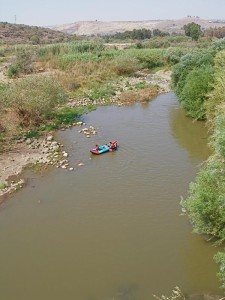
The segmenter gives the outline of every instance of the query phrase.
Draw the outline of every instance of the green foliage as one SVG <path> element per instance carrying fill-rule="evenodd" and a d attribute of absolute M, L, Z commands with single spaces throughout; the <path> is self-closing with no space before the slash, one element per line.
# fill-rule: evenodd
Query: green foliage
<path fill-rule="evenodd" d="M 66 100 L 66 96 L 62 89 L 60 85 L 51 78 L 43 76 L 30 76 L 30 77 L 22 79 L 13 83 L 14 84 L 9 85 L 7 89 L 3 91 L 3 101 L 17 113 L 20 119 L 23 126 L 27 126 L 32 124 L 36 125 L 41 123 L 45 118 L 45 114 L 50 111 L 59 104 L 61 104 Z"/>
<path fill-rule="evenodd" d="M 140 64 L 138 59 L 136 57 L 132 56 L 129 55 L 125 53 L 125 54 L 114 58 L 112 61 L 114 67 L 117 74 L 120 75 L 130 75 L 134 73 L 140 68 Z"/>
<path fill-rule="evenodd" d="M 143 44 L 141 42 L 137 42 L 139 43 L 136 43 L 136 47 L 137 49 L 141 49 L 144 48 Z"/>
<path fill-rule="evenodd" d="M 212 136 L 214 149 L 216 153 L 220 155 L 224 158 L 225 158 L 225 116 L 224 111 L 216 117 L 214 121 L 215 125 L 215 128 Z"/>
<path fill-rule="evenodd" d="M 191 220 L 194 227 L 194 231 L 201 234 L 207 234 L 216 237 L 221 244 L 225 239 L 225 204 L 224 200 L 225 188 L 225 169 L 223 160 L 213 157 L 208 163 L 206 167 L 199 172 L 195 183 L 190 183 L 189 195 L 187 199 L 182 201 L 183 206 L 187 212 Z"/>
<path fill-rule="evenodd" d="M 131 54 L 129 55 L 134 55 L 138 60 L 140 63 L 142 68 L 146 68 L 151 69 L 158 67 L 162 67 L 162 66 L 166 65 L 166 61 L 164 57 L 165 50 L 163 49 L 139 49 L 141 50 L 132 51 L 132 50 L 127 52 Z"/>
<path fill-rule="evenodd" d="M 211 130 L 211 146 L 214 154 L 209 159 L 205 167 L 201 169 L 197 176 L 195 183 L 191 183 L 187 199 L 182 200 L 182 206 L 186 211 L 193 225 L 195 233 L 206 234 L 215 238 L 217 243 L 223 243 L 225 240 L 225 204 L 224 200 L 225 194 L 225 167 L 224 163 L 225 159 L 225 108 L 224 104 L 225 98 L 225 64 L 224 62 L 225 54 L 224 50 L 217 53 L 215 59 L 215 71 L 213 75 L 213 79 L 210 80 L 213 89 L 208 95 L 208 100 L 204 104 L 206 109 L 207 123 Z M 220 252 L 215 255 L 214 259 L 220 265 L 220 269 L 218 276 L 223 288 L 225 288 L 225 253 Z M 192 70 L 189 74 L 192 78 L 192 82 L 187 89 L 195 89 L 194 81 L 196 80 L 196 84 L 200 84 L 196 76 L 195 80 L 191 75 Z M 215 43 L 213 46 L 214 50 L 223 49 L 223 42 L 219 42 L 215 48 Z"/>
<path fill-rule="evenodd" d="M 214 51 L 218 52 L 219 51 L 225 50 L 225 38 L 222 39 L 213 41 L 211 45 L 211 47 Z"/>
<path fill-rule="evenodd" d="M 215 58 L 215 74 L 214 79 L 213 90 L 209 95 L 209 99 L 206 104 L 207 117 L 208 121 L 208 125 L 212 130 L 215 126 L 215 123 L 216 117 L 220 115 L 225 113 L 224 111 L 225 95 L 225 75 L 224 77 L 225 71 L 225 52 L 224 50 L 220 52 L 219 51 Z"/>
<path fill-rule="evenodd" d="M 38 35 L 36 34 L 35 34 L 31 36 L 30 41 L 31 41 L 33 45 L 37 45 L 40 44 L 40 39 Z"/>
<path fill-rule="evenodd" d="M 35 127 L 30 130 L 24 133 L 23 136 L 26 138 L 34 138 L 36 139 L 40 137 L 41 135 L 38 129 L 38 128 Z"/>
<path fill-rule="evenodd" d="M 166 51 L 164 55 L 164 56 L 168 63 L 172 65 L 176 64 L 180 61 L 181 57 L 185 55 L 186 53 L 187 55 L 188 50 L 183 48 L 171 47 L 169 47 Z"/>
<path fill-rule="evenodd" d="M 200 25 L 193 22 L 189 23 L 183 26 L 184 32 L 185 30 L 185 35 L 191 37 L 193 41 L 194 40 L 197 41 L 202 34 L 201 27 Z"/>
<path fill-rule="evenodd" d="M 33 58 L 34 54 L 33 51 L 26 49 L 19 49 L 17 52 L 16 58 L 9 67 L 7 72 L 9 77 L 11 78 L 15 78 L 16 77 L 20 74 L 31 74 L 33 71 Z"/>
<path fill-rule="evenodd" d="M 146 88 L 147 84 L 146 81 L 142 81 L 134 85 L 134 89 L 136 89 L 140 90 Z"/>
<path fill-rule="evenodd" d="M 7 74 L 10 78 L 15 78 L 19 75 L 20 71 L 20 68 L 18 64 L 14 64 L 16 65 L 11 65 L 8 67 Z"/>
<path fill-rule="evenodd" d="M 55 44 L 44 46 L 41 47 L 38 51 L 38 56 L 42 58 L 48 58 L 52 56 L 65 55 L 71 56 L 77 54 L 87 53 L 98 54 L 102 52 L 105 48 L 103 44 L 99 42 L 87 41 L 74 41 L 69 43 Z"/>
<path fill-rule="evenodd" d="M 167 32 L 164 32 L 158 29 L 153 29 L 153 36 L 157 36 L 162 37 L 171 35 Z"/>
<path fill-rule="evenodd" d="M 213 67 L 207 66 L 208 67 L 203 67 L 190 71 L 186 78 L 182 91 L 179 98 L 181 102 L 183 107 L 190 116 L 195 119 L 202 120 L 206 118 L 206 112 L 204 104 L 207 99 L 207 94 L 212 88 L 211 84 L 213 81 L 213 75 L 214 71 Z"/>
<path fill-rule="evenodd" d="M 66 70 L 69 65 L 70 67 L 70 64 L 79 61 L 87 62 L 92 61 L 99 61 L 99 57 L 94 53 L 89 52 L 85 53 L 85 52 L 83 53 L 65 54 L 59 58 L 59 65 L 61 69 Z"/>
<path fill-rule="evenodd" d="M 47 125 L 41 126 L 41 128 L 39 129 L 46 130 L 51 130 L 60 128 L 63 125 L 67 125 L 72 124 L 80 119 L 81 116 L 93 110 L 93 107 L 77 108 L 67 108 L 66 107 L 53 111 L 49 111 L 47 116 L 45 117 L 52 121 L 52 123 Z"/>
<path fill-rule="evenodd" d="M 173 69 L 172 80 L 173 85 L 175 89 L 176 95 L 179 97 L 185 84 L 186 78 L 188 76 L 189 72 L 196 68 L 204 67 L 209 66 L 213 66 L 214 64 L 214 54 L 212 51 L 208 50 L 199 50 L 201 51 L 196 51 L 188 53 L 182 57 L 181 58 L 179 63 L 175 65 Z"/>
<path fill-rule="evenodd" d="M 144 29 L 134 29 L 131 31 L 127 31 L 119 33 L 114 34 L 116 35 L 107 36 L 114 39 L 127 40 L 127 39 L 138 40 L 150 39 L 152 35 L 152 31 L 148 29 L 142 28 Z"/>
<path fill-rule="evenodd" d="M 9 186 L 5 183 L 0 183 L 0 190 L 7 188 Z"/>
<path fill-rule="evenodd" d="M 115 94 L 115 90 L 112 86 L 111 84 L 105 84 L 101 85 L 97 84 L 93 84 L 89 93 L 88 92 L 88 97 L 92 100 L 96 100 L 106 98 L 104 99 L 108 99 L 111 96 Z"/>
<path fill-rule="evenodd" d="M 186 48 L 191 48 L 189 47 L 193 45 L 188 45 L 193 43 L 191 41 L 191 38 L 188 37 L 183 35 L 172 35 L 170 36 L 165 36 L 163 37 L 159 36 L 155 36 L 149 40 L 145 41 L 143 41 L 143 47 L 145 48 L 149 48 L 153 49 L 158 48 L 179 47 Z"/>
<path fill-rule="evenodd" d="M 215 259 L 216 263 L 218 263 L 220 267 L 219 268 L 219 273 L 217 274 L 220 281 L 221 281 L 222 285 L 221 287 L 224 289 L 225 289 L 225 253 L 223 252 L 219 252 L 214 256 L 214 261 Z"/>

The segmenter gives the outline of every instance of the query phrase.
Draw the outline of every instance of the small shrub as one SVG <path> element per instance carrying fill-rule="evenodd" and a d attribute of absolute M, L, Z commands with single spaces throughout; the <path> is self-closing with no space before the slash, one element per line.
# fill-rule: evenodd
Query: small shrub
<path fill-rule="evenodd" d="M 7 69 L 7 74 L 10 78 L 14 78 L 18 76 L 20 71 L 20 69 L 19 65 L 16 64 L 14 65 L 9 66 L 8 71 Z"/>
<path fill-rule="evenodd" d="M 146 68 L 151 69 L 164 66 L 166 63 L 166 61 L 164 57 L 165 50 L 163 49 L 141 49 L 139 50 L 127 52 L 129 53 L 138 59 L 139 62 L 142 68 Z"/>
<path fill-rule="evenodd" d="M 0 181 L 0 190 L 2 190 L 8 187 L 9 186 L 5 183 L 1 183 Z"/>
<path fill-rule="evenodd" d="M 135 73 L 140 67 L 140 66 L 139 62 L 137 58 L 126 55 L 122 55 L 113 59 L 113 63 L 115 70 L 118 75 L 130 75 Z"/>
<path fill-rule="evenodd" d="M 142 81 L 134 85 L 134 88 L 137 89 L 142 89 L 146 88 L 147 83 L 145 82 L 147 81 Z"/>
<path fill-rule="evenodd" d="M 164 55 L 165 58 L 169 64 L 173 65 L 179 62 L 182 56 L 187 53 L 187 50 L 182 48 L 179 48 L 171 47 L 167 49 Z"/>
<path fill-rule="evenodd" d="M 45 116 L 50 120 L 52 120 L 52 124 L 42 126 L 41 129 L 42 130 L 49 130 L 56 129 L 60 128 L 61 125 L 67 125 L 72 124 L 80 119 L 81 116 L 86 113 L 90 112 L 93 108 L 94 107 L 87 107 L 81 108 L 75 107 L 77 108 L 62 108 L 55 111 L 49 111 L 48 116 Z"/>
<path fill-rule="evenodd" d="M 128 104 L 126 103 L 141 102 L 145 102 L 149 101 L 155 97 L 157 96 L 157 88 L 154 86 L 149 86 L 145 88 L 137 91 L 127 91 L 122 93 L 120 97 L 120 102 Z"/>
<path fill-rule="evenodd" d="M 46 114 L 53 109 L 59 104 L 61 104 L 66 101 L 66 96 L 63 90 L 59 84 L 50 77 L 40 76 L 32 76 L 17 81 L 10 85 L 3 93 L 3 99 L 8 105 L 12 109 L 16 112 L 20 119 L 23 126 L 36 125 L 40 124 L 45 118 L 45 114 Z"/>
<path fill-rule="evenodd" d="M 105 84 L 98 86 L 100 85 L 95 84 L 91 89 L 92 90 L 88 93 L 88 97 L 92 100 L 96 100 L 104 98 L 108 99 L 111 96 L 115 94 L 115 91 L 111 84 Z"/>

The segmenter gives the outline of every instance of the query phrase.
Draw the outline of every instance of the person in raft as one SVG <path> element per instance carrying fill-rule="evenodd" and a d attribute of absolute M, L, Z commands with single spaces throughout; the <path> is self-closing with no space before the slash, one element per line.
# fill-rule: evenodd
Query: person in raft
<path fill-rule="evenodd" d="M 110 151 L 112 151 L 116 149 L 116 147 L 115 143 L 110 142 Z"/>
<path fill-rule="evenodd" d="M 99 148 L 99 145 L 97 143 L 95 148 L 98 152 Z"/>

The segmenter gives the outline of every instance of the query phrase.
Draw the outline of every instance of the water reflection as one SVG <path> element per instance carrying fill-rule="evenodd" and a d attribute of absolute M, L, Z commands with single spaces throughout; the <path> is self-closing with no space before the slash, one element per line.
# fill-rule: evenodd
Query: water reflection
<path fill-rule="evenodd" d="M 196 158 L 202 160 L 206 160 L 210 154 L 210 150 L 207 146 L 208 136 L 204 121 L 194 121 L 190 118 L 186 116 L 184 111 L 178 105 L 170 110 L 170 124 L 173 136 L 175 137 L 180 146 L 187 150 L 191 158 Z"/>

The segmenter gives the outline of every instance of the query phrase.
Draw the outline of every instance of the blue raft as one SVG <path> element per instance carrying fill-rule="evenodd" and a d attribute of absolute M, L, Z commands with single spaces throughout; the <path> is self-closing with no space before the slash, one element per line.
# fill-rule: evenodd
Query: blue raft
<path fill-rule="evenodd" d="M 117 141 L 113 141 L 106 144 L 102 145 L 95 145 L 97 146 L 93 149 L 89 151 L 92 153 L 98 155 L 106 152 L 113 151 L 117 149 Z"/>

